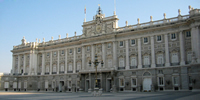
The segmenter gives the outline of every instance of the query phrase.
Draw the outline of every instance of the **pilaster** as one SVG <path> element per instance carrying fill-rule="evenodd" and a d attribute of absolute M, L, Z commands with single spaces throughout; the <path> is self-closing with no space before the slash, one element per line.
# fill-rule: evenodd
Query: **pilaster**
<path fill-rule="evenodd" d="M 117 42 L 115 41 L 113 41 L 113 65 L 116 71 L 118 69 L 117 64 Z"/>
<path fill-rule="evenodd" d="M 18 56 L 18 67 L 17 65 L 18 69 L 18 73 L 17 71 L 18 75 L 20 72 L 20 67 L 21 63 L 20 65 L 21 60 L 21 56 L 19 54 Z"/>
<path fill-rule="evenodd" d="M 51 76 L 52 72 L 52 50 L 50 53 L 50 71 L 49 73 Z"/>
<path fill-rule="evenodd" d="M 73 73 L 76 73 L 76 46 L 74 49 L 73 55 L 74 53 L 74 60 L 73 58 L 74 62 L 73 60 L 74 66 L 73 64 L 74 69 L 73 67 Z"/>
<path fill-rule="evenodd" d="M 23 69 L 23 74 L 26 73 L 26 54 L 24 54 L 24 58 Z"/>
<path fill-rule="evenodd" d="M 96 60 L 93 58 L 95 57 L 94 50 L 94 45 L 91 45 L 91 61 L 92 61 Z M 94 64 L 91 64 L 92 68 L 94 68 Z"/>
<path fill-rule="evenodd" d="M 154 36 L 151 36 L 151 60 L 152 58 L 151 62 L 152 60 L 151 64 L 151 68 L 155 68 L 155 56 L 154 43 Z"/>
<path fill-rule="evenodd" d="M 141 69 L 142 67 L 142 61 L 141 48 L 141 40 L 142 39 L 138 38 L 138 63 L 139 61 L 138 65 L 138 69 Z"/>
<path fill-rule="evenodd" d="M 129 62 L 129 42 L 128 41 L 130 40 L 126 40 L 125 43 L 126 43 L 125 48 L 126 46 L 126 70 L 130 69 Z"/>
<path fill-rule="evenodd" d="M 165 41 L 165 60 L 166 58 L 165 62 L 166 60 L 165 64 L 166 68 L 168 66 L 170 66 L 169 55 L 169 51 L 168 47 L 169 49 L 168 40 L 168 34 L 166 34 L 164 35 Z"/>
<path fill-rule="evenodd" d="M 82 46 L 82 70 L 86 69 L 85 68 L 85 46 Z"/>
<path fill-rule="evenodd" d="M 65 53 L 65 74 L 67 74 L 68 69 L 67 68 L 68 64 L 67 61 L 67 57 L 68 53 L 66 48 Z"/>
<path fill-rule="evenodd" d="M 16 73 L 15 72 L 15 59 L 16 59 L 14 55 L 12 55 L 12 74 Z"/>
<path fill-rule="evenodd" d="M 29 58 L 29 74 L 27 75 L 31 75 L 32 71 L 32 58 L 33 60 L 32 55 L 32 51 L 30 51 Z"/>
<path fill-rule="evenodd" d="M 57 74 L 59 74 L 59 69 L 60 71 L 59 67 L 60 69 L 60 60 L 59 62 L 60 53 L 58 49 L 57 61 Z"/>
<path fill-rule="evenodd" d="M 45 71 L 45 52 L 43 52 L 42 55 L 42 71 L 41 75 L 44 75 Z"/>
<path fill-rule="evenodd" d="M 183 32 L 181 31 L 179 34 L 180 45 L 180 49 L 181 59 L 180 65 L 185 65 L 185 48 L 183 47 L 185 47 L 184 43 L 185 43 Z"/>
<path fill-rule="evenodd" d="M 105 61 L 106 63 L 105 59 L 106 61 L 105 52 L 106 52 L 105 47 L 105 43 L 102 43 L 102 59 L 104 63 L 103 67 L 104 69 L 106 65 Z"/>
<path fill-rule="evenodd" d="M 200 48 L 200 42 L 199 44 L 200 40 L 200 37 L 199 26 L 194 26 L 193 28 L 192 26 L 191 33 L 191 38 L 192 46 L 192 50 L 194 53 L 197 60 L 197 63 L 200 63 L 200 50 L 199 52 Z"/>

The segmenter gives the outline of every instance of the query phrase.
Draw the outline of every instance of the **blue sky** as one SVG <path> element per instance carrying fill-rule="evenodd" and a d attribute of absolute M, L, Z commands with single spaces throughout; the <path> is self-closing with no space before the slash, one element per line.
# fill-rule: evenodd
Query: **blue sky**
<path fill-rule="evenodd" d="M 0 56 L 0 72 L 10 72 L 12 65 L 12 53 L 9 51 L 12 50 L 14 45 L 18 45 L 21 44 L 21 40 L 25 35 L 26 40 L 30 42 L 35 42 L 37 37 L 39 39 L 45 38 L 45 42 L 51 40 L 52 35 L 56 39 L 58 39 L 58 35 L 61 35 L 61 38 L 65 38 L 67 33 L 69 33 L 69 37 L 74 36 L 74 32 L 76 31 L 78 36 L 82 34 L 82 25 L 85 17 L 84 12 L 84 8 L 86 5 L 86 17 L 87 21 L 92 20 L 94 15 L 95 15 L 98 8 L 98 4 L 100 4 L 102 9 L 105 16 L 112 16 L 114 9 L 114 0 L 0 0 Z M 199 8 L 200 0 L 116 0 L 116 13 L 119 19 L 119 27 L 125 26 L 125 21 L 127 20 L 129 25 L 137 24 L 137 18 L 140 18 L 140 23 L 146 22 L 150 22 L 150 16 L 153 16 L 153 20 L 158 20 L 163 19 L 163 13 L 166 13 L 166 18 L 177 17 L 178 15 L 178 9 L 181 9 L 181 14 L 184 15 L 188 14 L 189 11 L 188 6 L 190 5 L 195 8 Z"/>

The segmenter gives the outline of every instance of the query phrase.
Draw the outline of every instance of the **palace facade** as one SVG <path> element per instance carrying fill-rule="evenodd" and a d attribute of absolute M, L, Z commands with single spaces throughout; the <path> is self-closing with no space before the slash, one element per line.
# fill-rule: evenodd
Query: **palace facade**
<path fill-rule="evenodd" d="M 126 26 L 122 27 L 118 27 L 118 19 L 117 15 L 106 17 L 101 12 L 100 6 L 98 12 L 93 18 L 93 20 L 88 22 L 83 22 L 83 28 L 82 35 L 76 36 L 71 37 L 61 38 L 59 34 L 59 39 L 55 40 L 52 40 L 45 42 L 44 37 L 42 42 L 37 40 L 34 42 L 27 43 L 25 37 L 21 40 L 21 44 L 13 47 L 12 54 L 13 52 L 12 69 L 12 73 L 9 75 L 0 75 L 0 89 L 7 91 L 42 91 L 75 92 L 79 91 L 88 92 L 93 92 L 95 85 L 95 75 L 96 69 L 94 64 L 89 64 L 90 61 L 95 61 L 95 54 L 99 62 L 103 61 L 103 67 L 100 63 L 97 67 L 97 77 L 98 87 L 104 92 L 142 91 L 156 91 L 195 90 L 200 89 L 200 40 L 200 9 L 194 9 L 189 6 L 189 15 L 181 15 L 181 11 L 178 9 L 178 17 L 167 18 L 165 13 L 163 19 L 155 21 L 152 20 L 152 15 L 150 18 L 150 22 L 140 23 L 139 18 L 137 24 L 129 26 L 126 20 Z"/>

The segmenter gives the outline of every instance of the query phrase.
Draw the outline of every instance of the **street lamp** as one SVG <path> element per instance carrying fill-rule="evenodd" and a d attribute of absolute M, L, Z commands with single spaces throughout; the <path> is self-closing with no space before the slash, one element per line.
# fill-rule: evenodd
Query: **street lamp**
<path fill-rule="evenodd" d="M 91 66 L 92 62 L 94 65 L 94 66 L 96 69 L 95 78 L 96 76 L 95 81 L 95 85 L 96 83 L 95 88 L 98 88 L 97 73 L 97 67 L 99 63 L 101 63 L 102 68 L 104 63 L 103 60 L 100 62 L 98 62 L 97 56 L 98 57 L 96 53 L 95 56 L 95 61 L 93 62 L 90 60 L 89 61 L 89 66 Z"/>

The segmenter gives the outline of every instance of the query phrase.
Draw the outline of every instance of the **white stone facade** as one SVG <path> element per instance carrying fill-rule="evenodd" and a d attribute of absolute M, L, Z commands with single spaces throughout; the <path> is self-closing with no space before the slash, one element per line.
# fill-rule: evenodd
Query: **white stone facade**
<path fill-rule="evenodd" d="M 150 18 L 150 22 L 144 23 L 140 23 L 138 18 L 138 23 L 135 25 L 128 25 L 127 21 L 125 27 L 118 27 L 118 20 L 117 15 L 106 17 L 100 12 L 96 15 L 92 21 L 86 22 L 83 23 L 83 34 L 79 36 L 69 37 L 61 39 L 61 37 L 57 40 L 51 40 L 46 43 L 44 38 L 42 42 L 35 42 L 27 43 L 25 38 L 22 39 L 22 45 L 14 46 L 12 51 L 13 57 L 12 75 L 8 76 L 2 76 L 1 89 L 5 89 L 12 90 L 16 89 L 21 90 L 65 91 L 72 92 L 81 91 L 90 92 L 94 90 L 95 68 L 93 64 L 89 67 L 89 60 L 94 61 L 95 54 L 99 55 L 97 60 L 105 62 L 103 66 L 99 65 L 97 68 L 98 75 L 97 76 L 99 89 L 100 88 L 107 92 L 114 91 L 112 92 L 121 91 L 142 91 L 181 90 L 200 89 L 198 75 L 199 77 L 200 63 L 200 9 L 195 9 L 189 8 L 189 15 L 180 15 L 180 9 L 177 17 L 166 19 L 166 14 L 164 14 L 164 19 L 156 21 L 152 21 L 152 15 Z"/>

